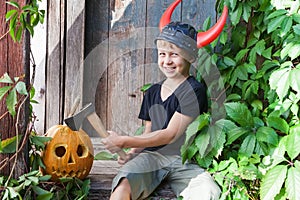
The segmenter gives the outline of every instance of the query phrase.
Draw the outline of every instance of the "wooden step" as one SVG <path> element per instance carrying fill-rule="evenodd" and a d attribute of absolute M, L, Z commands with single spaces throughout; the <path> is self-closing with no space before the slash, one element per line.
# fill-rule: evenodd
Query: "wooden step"
<path fill-rule="evenodd" d="M 91 171 L 88 177 L 91 181 L 91 187 L 88 199 L 95 200 L 105 200 L 109 199 L 112 181 L 115 176 L 118 172 L 121 166 L 116 161 L 108 160 L 95 160 L 92 167 Z M 162 184 L 147 200 L 162 200 L 160 199 L 169 200 L 175 200 L 176 198 L 170 187 L 166 184 Z M 99 152 L 105 150 L 100 142 L 100 138 L 91 138 L 94 147 L 95 155 Z"/>

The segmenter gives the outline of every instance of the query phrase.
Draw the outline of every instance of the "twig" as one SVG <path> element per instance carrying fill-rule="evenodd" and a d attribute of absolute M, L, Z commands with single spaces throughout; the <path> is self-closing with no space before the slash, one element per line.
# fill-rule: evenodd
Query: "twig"
<path fill-rule="evenodd" d="M 28 94 L 21 103 L 18 109 L 17 117 L 15 126 L 16 132 L 16 150 L 14 163 L 12 169 L 11 167 L 11 171 L 9 175 L 6 183 L 4 184 L 6 185 L 8 184 L 10 179 L 11 179 L 13 173 L 16 165 L 17 164 L 17 160 L 19 151 L 19 147 L 18 149 L 19 144 L 18 140 L 19 134 L 18 126 L 20 114 L 21 113 L 21 109 L 23 105 L 26 101 L 28 97 Z M 25 141 L 27 137 L 26 138 L 27 129 L 26 131 L 23 142 L 24 144 L 24 140 Z"/>
<path fill-rule="evenodd" d="M 0 120 L 5 117 L 6 114 L 7 116 L 8 112 L 7 110 L 3 115 L 0 116 Z"/>
<path fill-rule="evenodd" d="M 5 34 L 0 37 L 0 41 L 1 40 L 8 34 L 10 30 L 8 30 Z"/>

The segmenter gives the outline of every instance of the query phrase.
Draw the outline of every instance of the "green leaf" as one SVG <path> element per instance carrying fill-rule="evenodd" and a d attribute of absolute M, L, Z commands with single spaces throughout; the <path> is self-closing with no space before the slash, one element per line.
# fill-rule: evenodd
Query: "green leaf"
<path fill-rule="evenodd" d="M 13 84 L 13 81 L 12 80 L 6 72 L 1 78 L 0 76 L 0 83 L 4 83 Z"/>
<path fill-rule="evenodd" d="M 282 25 L 283 27 L 282 34 L 285 35 L 291 30 L 292 25 L 293 21 L 292 17 L 288 16 L 284 21 Z"/>
<path fill-rule="evenodd" d="M 233 25 L 236 26 L 239 22 L 240 21 L 243 9 L 242 3 L 241 5 L 240 3 L 236 10 L 232 12 L 230 18 Z"/>
<path fill-rule="evenodd" d="M 12 17 L 17 14 L 17 10 L 11 10 L 7 12 L 5 17 L 7 22 L 8 21 L 9 21 L 11 17 Z"/>
<path fill-rule="evenodd" d="M 95 161 L 96 160 L 116 160 L 116 157 L 112 154 L 106 151 L 102 151 L 98 153 L 94 156 Z"/>
<path fill-rule="evenodd" d="M 300 144 L 299 146 L 300 138 L 300 126 L 298 123 L 298 125 L 291 127 L 289 135 L 287 136 L 286 145 L 286 149 L 289 156 L 292 160 L 296 158 L 300 153 Z"/>
<path fill-rule="evenodd" d="M 150 83 L 143 85 L 141 89 L 142 92 L 145 92 L 153 85 Z"/>
<path fill-rule="evenodd" d="M 20 82 L 17 83 L 15 87 L 18 93 L 22 95 L 28 95 L 28 92 L 27 92 L 25 83 L 20 81 Z"/>
<path fill-rule="evenodd" d="M 265 142 L 273 145 L 276 146 L 278 145 L 278 136 L 277 134 L 272 128 L 268 127 L 261 127 L 257 130 L 256 135 L 256 137 L 258 141 L 263 142 Z"/>
<path fill-rule="evenodd" d="M 288 54 L 291 59 L 292 60 L 297 59 L 295 58 L 299 57 L 300 53 L 300 44 L 298 43 L 299 44 L 294 44 L 290 49 L 289 53 Z"/>
<path fill-rule="evenodd" d="M 243 49 L 238 52 L 235 58 L 236 62 L 238 62 L 242 60 L 246 55 L 249 51 L 248 47 L 247 49 Z"/>
<path fill-rule="evenodd" d="M 293 43 L 288 43 L 287 45 L 283 46 L 283 47 L 280 52 L 280 58 L 283 59 L 288 55 L 291 50 L 292 46 L 293 48 Z"/>
<path fill-rule="evenodd" d="M 225 106 L 226 111 L 229 117 L 242 126 L 247 127 L 253 127 L 254 125 L 253 117 L 252 117 L 251 113 L 248 109 L 246 105 L 239 103 L 234 102 L 232 103 L 226 103 Z"/>
<path fill-rule="evenodd" d="M 267 200 L 274 199 L 277 194 L 279 193 L 281 188 L 282 188 L 284 181 L 286 177 L 287 170 L 287 166 L 283 165 L 278 165 L 268 171 L 266 175 L 262 178 L 260 190 L 260 198 L 263 200 Z"/>
<path fill-rule="evenodd" d="M 15 107 L 17 103 L 17 95 L 16 90 L 14 87 L 8 95 L 6 99 L 6 105 L 10 114 L 13 116 L 15 116 L 16 113 L 15 108 Z"/>
<path fill-rule="evenodd" d="M 12 87 L 13 86 L 11 86 L 3 86 L 5 87 L 1 87 L 0 90 L 0 101 L 4 96 Z"/>
<path fill-rule="evenodd" d="M 227 134 L 228 134 L 227 139 L 226 145 L 229 145 L 237 139 L 242 136 L 246 134 L 246 133 L 250 133 L 248 132 L 250 131 L 244 128 L 239 127 L 229 130 Z"/>
<path fill-rule="evenodd" d="M 229 57 L 225 56 L 224 59 L 224 63 L 228 66 L 235 66 L 236 64 L 234 60 Z"/>
<path fill-rule="evenodd" d="M 283 119 L 279 117 L 274 116 L 270 116 L 267 118 L 267 122 L 268 126 L 269 126 L 281 131 L 282 133 L 286 133 L 287 134 L 289 130 L 289 126 L 287 122 Z"/>
<path fill-rule="evenodd" d="M 20 7 L 18 3 L 14 1 L 6 1 L 6 3 L 10 5 L 19 9 L 20 9 Z"/>
<path fill-rule="evenodd" d="M 198 135 L 195 139 L 195 143 L 198 148 L 198 149 L 200 156 L 201 157 L 203 158 L 206 152 L 208 146 L 210 142 L 210 134 L 207 132 L 200 132 L 202 133 Z"/>
<path fill-rule="evenodd" d="M 280 28 L 283 21 L 286 17 L 285 15 L 283 16 L 277 17 L 271 20 L 270 21 L 268 24 L 267 33 L 270 33 L 277 29 L 279 26 Z"/>
<path fill-rule="evenodd" d="M 300 35 L 300 24 L 296 24 L 298 25 L 294 25 L 293 28 L 294 32 L 298 35 Z"/>
<path fill-rule="evenodd" d="M 15 153 L 16 151 L 17 137 L 18 139 L 18 144 L 20 141 L 22 136 L 21 135 L 17 136 L 19 137 L 15 136 L 1 141 L 2 150 L 1 153 Z"/>
<path fill-rule="evenodd" d="M 262 52 L 262 56 L 268 59 L 271 59 L 273 46 L 270 47 L 266 49 Z"/>
<path fill-rule="evenodd" d="M 298 188 L 300 184 L 300 170 L 296 169 L 298 168 L 291 167 L 288 171 L 287 178 L 285 184 L 286 191 L 288 195 L 288 199 L 295 200 L 296 200 L 300 199 L 300 194 L 298 190 Z"/>
<path fill-rule="evenodd" d="M 299 95 L 300 93 L 300 81 L 298 80 L 300 76 L 300 69 L 294 68 L 295 69 L 291 70 L 290 75 L 290 84 L 293 90 L 295 90 Z"/>
<path fill-rule="evenodd" d="M 285 69 L 280 69 L 273 72 L 270 77 L 269 82 L 271 89 L 276 89 L 276 93 L 277 93 L 280 99 L 282 99 L 287 95 L 289 87 L 290 84 L 288 83 L 290 82 L 289 77 L 290 69 L 288 68 L 283 68 Z"/>
<path fill-rule="evenodd" d="M 283 9 L 279 9 L 281 10 L 277 10 L 271 13 L 267 18 L 268 19 L 272 19 L 272 18 L 287 14 L 287 11 Z"/>
<path fill-rule="evenodd" d="M 243 141 L 239 150 L 239 155 L 241 155 L 249 157 L 251 156 L 254 150 L 256 141 L 256 138 L 254 134 L 249 134 Z"/>

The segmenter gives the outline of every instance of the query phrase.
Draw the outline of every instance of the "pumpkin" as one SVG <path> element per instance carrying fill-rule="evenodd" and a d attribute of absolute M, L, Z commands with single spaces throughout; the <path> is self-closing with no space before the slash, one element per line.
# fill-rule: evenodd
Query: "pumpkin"
<path fill-rule="evenodd" d="M 48 174 L 51 175 L 53 181 L 57 181 L 59 178 L 66 177 L 76 177 L 80 179 L 84 179 L 89 173 L 93 164 L 94 156 L 93 146 L 91 141 L 89 137 L 83 130 L 77 131 L 71 130 L 68 126 L 64 125 L 56 125 L 47 130 L 46 136 L 52 137 L 52 140 L 47 143 L 44 151 L 42 157 L 45 167 L 43 170 L 44 174 Z"/>

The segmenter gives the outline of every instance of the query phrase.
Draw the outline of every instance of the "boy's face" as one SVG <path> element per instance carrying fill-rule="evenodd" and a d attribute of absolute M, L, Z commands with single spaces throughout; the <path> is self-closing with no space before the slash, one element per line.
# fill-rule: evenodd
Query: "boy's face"
<path fill-rule="evenodd" d="M 187 77 L 189 74 L 190 63 L 186 60 L 185 60 L 183 56 L 185 52 L 181 51 L 183 50 L 177 47 L 177 46 L 173 44 L 162 40 L 158 40 L 157 42 L 158 56 L 158 64 L 160 68 L 160 70 L 164 73 L 167 78 L 182 78 L 182 76 Z"/>

